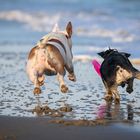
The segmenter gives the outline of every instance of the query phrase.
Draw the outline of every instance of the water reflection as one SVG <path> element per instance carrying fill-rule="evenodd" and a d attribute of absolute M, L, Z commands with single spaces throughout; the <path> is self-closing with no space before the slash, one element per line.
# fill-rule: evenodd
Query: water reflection
<path fill-rule="evenodd" d="M 132 107 L 129 103 L 127 106 L 128 117 L 126 118 L 129 120 L 133 120 L 134 114 L 134 112 Z"/>
<path fill-rule="evenodd" d="M 59 101 L 60 105 L 59 107 L 53 108 L 49 107 L 49 104 L 46 103 L 46 104 L 41 103 L 39 96 L 36 96 L 37 103 L 32 112 L 36 115 L 39 116 L 45 116 L 62 117 L 60 118 L 64 117 L 66 119 L 71 118 L 69 119 L 76 120 L 104 120 L 112 122 L 118 122 L 129 121 L 133 121 L 134 115 L 134 113 L 133 108 L 131 104 L 118 104 L 105 102 L 98 107 L 94 110 L 92 112 L 92 118 L 91 115 L 91 110 L 87 111 L 89 109 L 85 106 L 86 113 L 85 114 L 82 112 L 78 114 L 77 112 L 81 109 L 74 106 L 71 107 L 70 105 L 66 104 L 66 100 L 63 100 L 63 99 Z M 66 114 L 69 112 L 71 112 L 71 114 Z M 70 117 L 69 115 L 72 115 L 73 113 L 74 115 Z M 86 117 L 84 117 L 82 116 L 86 114 Z"/>
<path fill-rule="evenodd" d="M 134 113 L 133 108 L 131 104 L 127 104 L 125 108 L 124 107 L 123 108 L 121 104 L 117 104 L 111 103 L 106 102 L 105 104 L 99 106 L 97 113 L 97 119 L 104 119 L 108 120 L 121 121 L 128 120 L 132 121 L 134 117 Z"/>
<path fill-rule="evenodd" d="M 61 106 L 60 107 L 56 109 L 50 108 L 48 104 L 42 105 L 41 103 L 40 96 L 38 95 L 36 96 L 37 104 L 32 111 L 32 113 L 38 116 L 45 116 L 45 115 L 53 117 L 63 117 L 64 116 L 63 112 L 71 112 L 72 110 L 72 109 L 67 103 L 66 105 L 66 100 L 62 100 Z"/>

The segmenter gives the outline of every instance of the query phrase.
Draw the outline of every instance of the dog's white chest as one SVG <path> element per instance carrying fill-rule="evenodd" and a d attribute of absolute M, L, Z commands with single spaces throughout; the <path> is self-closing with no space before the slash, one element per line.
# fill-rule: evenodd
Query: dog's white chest
<path fill-rule="evenodd" d="M 121 84 L 121 83 L 126 81 L 130 78 L 132 77 L 132 73 L 126 70 L 119 66 L 117 66 L 118 69 L 116 73 L 116 82 L 117 84 Z"/>

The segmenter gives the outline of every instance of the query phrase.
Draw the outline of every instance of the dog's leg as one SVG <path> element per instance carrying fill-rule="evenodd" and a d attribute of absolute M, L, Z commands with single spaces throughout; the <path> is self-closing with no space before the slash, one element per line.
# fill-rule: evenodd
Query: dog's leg
<path fill-rule="evenodd" d="M 126 90 L 129 94 L 133 92 L 133 84 L 134 78 L 132 78 L 127 81 L 128 85 L 126 89 Z"/>
<path fill-rule="evenodd" d="M 59 82 L 61 91 L 64 93 L 66 93 L 68 90 L 68 88 L 64 82 L 65 68 L 64 70 L 65 63 L 63 58 L 58 49 L 55 48 L 57 47 L 54 47 L 50 45 L 50 46 L 48 45 L 46 49 L 47 55 L 46 53 L 47 57 L 47 62 L 50 66 L 50 67 L 55 69 L 55 71 L 57 74 L 57 78 Z"/>
<path fill-rule="evenodd" d="M 105 100 L 108 102 L 112 102 L 113 98 L 113 94 L 112 94 L 111 90 L 109 90 L 107 89 L 105 97 Z"/>
<path fill-rule="evenodd" d="M 66 93 L 68 91 L 68 87 L 65 85 L 64 78 L 63 74 L 57 73 L 57 78 L 60 84 L 60 86 L 61 92 Z"/>
<path fill-rule="evenodd" d="M 135 71 L 135 77 L 134 75 L 135 78 L 140 80 L 140 72 L 138 70 L 136 73 Z"/>
<path fill-rule="evenodd" d="M 29 69 L 27 69 L 27 71 L 29 78 L 32 82 L 34 85 L 34 89 L 33 93 L 36 94 L 40 94 L 41 93 L 39 81 L 40 79 L 38 81 L 38 73 L 37 75 L 38 72 L 36 70 L 32 69 L 29 67 Z"/>
<path fill-rule="evenodd" d="M 35 88 L 34 86 L 34 90 L 33 93 L 36 94 L 40 94 L 41 92 L 40 86 L 38 78 L 38 76 L 37 71 L 34 75 L 34 83 L 33 81 Z"/>
<path fill-rule="evenodd" d="M 113 86 L 111 89 L 111 91 L 115 97 L 114 102 L 117 104 L 121 103 L 120 102 L 120 97 L 119 93 L 117 89 L 118 86 Z"/>
<path fill-rule="evenodd" d="M 104 86 L 105 84 L 106 91 L 105 100 L 108 102 L 112 102 L 113 98 L 113 95 L 109 87 L 105 81 L 103 79 Z"/>
<path fill-rule="evenodd" d="M 41 87 L 44 83 L 45 76 L 43 75 L 41 76 L 39 76 L 38 79 L 39 84 Z"/>
<path fill-rule="evenodd" d="M 110 87 L 107 85 L 105 85 L 107 92 L 106 90 L 105 100 L 109 102 L 112 102 L 113 98 L 113 94 L 115 97 L 114 101 L 115 99 L 115 103 L 119 103 L 120 101 L 120 97 L 119 93 L 117 89 L 117 86 L 114 85 Z"/>
<path fill-rule="evenodd" d="M 74 81 L 76 81 L 76 77 L 74 73 L 74 69 L 72 63 L 71 66 L 65 65 L 65 67 L 69 74 L 68 75 L 69 80 L 76 82 Z"/>
<path fill-rule="evenodd" d="M 68 90 L 68 88 L 65 83 L 64 80 L 65 71 L 64 66 L 62 62 L 63 61 L 59 61 L 55 66 L 55 69 L 57 73 L 57 78 L 59 82 L 60 88 L 62 93 L 66 93 Z"/>
<path fill-rule="evenodd" d="M 68 88 L 65 83 L 64 80 L 65 71 L 64 66 L 62 62 L 60 62 L 56 64 L 55 67 L 55 68 L 57 72 L 57 78 L 59 82 L 61 91 L 62 93 L 66 93 L 68 90 Z"/>

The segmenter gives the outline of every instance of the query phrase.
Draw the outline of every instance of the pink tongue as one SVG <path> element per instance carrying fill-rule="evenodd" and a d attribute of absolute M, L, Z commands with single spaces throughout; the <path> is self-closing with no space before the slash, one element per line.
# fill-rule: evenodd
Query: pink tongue
<path fill-rule="evenodd" d="M 101 76 L 100 69 L 101 65 L 99 64 L 97 60 L 94 59 L 92 62 L 93 65 L 95 70 L 98 74 L 100 76 Z"/>

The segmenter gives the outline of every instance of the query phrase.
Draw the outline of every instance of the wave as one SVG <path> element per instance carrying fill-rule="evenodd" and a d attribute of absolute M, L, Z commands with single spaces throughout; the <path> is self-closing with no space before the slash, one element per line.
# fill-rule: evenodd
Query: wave
<path fill-rule="evenodd" d="M 50 31 L 50 27 L 53 27 L 51 26 L 55 24 L 53 23 L 58 23 L 60 18 L 60 15 L 58 14 L 52 15 L 48 15 L 45 13 L 41 12 L 33 13 L 29 13 L 17 10 L 12 10 L 14 11 L 8 11 L 0 12 L 0 19 L 5 20 L 11 21 L 15 21 L 26 24 L 27 25 L 29 25 L 26 27 L 31 27 L 29 28 L 35 31 Z"/>
<path fill-rule="evenodd" d="M 110 15 L 100 14 L 98 15 L 96 11 L 92 13 L 83 12 L 79 12 L 75 14 L 71 12 L 72 13 L 67 12 L 63 13 L 64 12 L 53 13 L 39 12 L 31 12 L 31 13 L 18 10 L 14 10 L 10 11 L 4 11 L 0 12 L 0 18 L 1 20 L 14 21 L 24 24 L 26 27 L 27 28 L 34 31 L 43 32 L 50 32 L 50 30 L 55 23 L 64 23 L 67 18 L 68 20 L 72 18 L 74 22 L 75 27 L 74 28 L 74 33 L 78 36 L 96 37 L 109 38 L 113 41 L 111 42 L 132 42 L 138 39 L 139 39 L 136 35 L 132 33 L 128 30 L 123 28 L 114 28 L 114 30 L 103 28 L 102 27 L 102 26 L 106 20 L 108 22 L 108 26 L 110 26 L 110 21 L 108 20 L 112 20 L 112 17 L 108 16 Z M 92 26 L 91 24 L 92 22 Z M 90 24 L 90 28 L 89 26 Z"/>
<path fill-rule="evenodd" d="M 81 36 L 85 36 L 85 35 L 90 37 L 94 37 L 92 36 L 96 37 L 111 38 L 112 40 L 112 42 L 130 42 L 134 41 L 137 37 L 134 35 L 123 29 L 117 29 L 113 31 L 113 30 L 99 28 L 95 28 L 91 29 L 91 27 L 88 31 L 88 29 L 83 30 L 85 29 L 78 29 L 77 34 Z"/>

